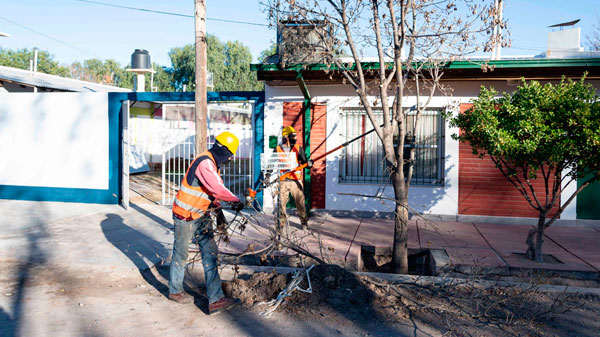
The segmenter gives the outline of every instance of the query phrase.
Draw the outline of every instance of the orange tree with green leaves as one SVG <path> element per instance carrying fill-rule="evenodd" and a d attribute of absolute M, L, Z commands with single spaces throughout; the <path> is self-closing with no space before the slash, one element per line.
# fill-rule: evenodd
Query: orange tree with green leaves
<path fill-rule="evenodd" d="M 545 229 L 554 223 L 579 192 L 592 182 L 600 179 L 600 103 L 593 87 L 585 82 L 585 77 L 578 81 L 563 78 L 557 85 L 549 83 L 543 85 L 536 81 L 522 82 L 515 92 L 497 97 L 497 92 L 491 89 L 482 88 L 470 109 L 452 119 L 451 124 L 461 129 L 461 134 L 454 134 L 453 138 L 470 144 L 474 154 L 482 158 L 489 156 L 499 170 L 539 214 L 537 227 L 530 231 L 526 241 L 528 245 L 527 256 L 539 262 L 543 261 L 542 247 Z M 583 179 L 582 183 L 572 195 L 567 195 L 561 204 L 561 195 L 564 189 L 571 184 L 577 184 L 577 179 Z M 544 188 L 537 190 L 532 182 L 536 179 L 542 179 Z M 558 205 L 557 211 L 550 217 L 552 210 Z"/>

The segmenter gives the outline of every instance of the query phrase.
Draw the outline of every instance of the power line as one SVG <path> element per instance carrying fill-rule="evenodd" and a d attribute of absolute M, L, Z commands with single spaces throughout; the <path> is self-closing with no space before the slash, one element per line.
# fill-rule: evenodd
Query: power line
<path fill-rule="evenodd" d="M 183 14 L 179 13 L 153 10 L 149 9 L 133 7 L 106 3 L 94 1 L 86 0 L 74 0 L 81 2 L 94 4 L 106 6 L 126 9 L 140 11 L 168 15 L 182 17 L 194 18 L 194 15 Z M 209 18 L 207 16 L 206 20 L 231 23 L 251 25 L 258 26 L 270 26 L 267 24 L 263 24 L 259 23 L 230 20 L 225 19 Z"/>
<path fill-rule="evenodd" d="M 103 59 L 103 58 L 85 50 L 62 41 L 55 38 L 46 34 L 18 23 L 4 17 L 0 16 L 0 19 L 4 20 L 20 27 L 45 37 L 59 43 L 74 49 L 80 51 L 98 58 Z"/>
<path fill-rule="evenodd" d="M 541 48 L 536 48 L 538 47 L 530 48 L 526 47 L 510 46 L 512 47 L 508 47 L 508 48 L 520 50 L 538 51 L 544 51 L 547 49 Z"/>

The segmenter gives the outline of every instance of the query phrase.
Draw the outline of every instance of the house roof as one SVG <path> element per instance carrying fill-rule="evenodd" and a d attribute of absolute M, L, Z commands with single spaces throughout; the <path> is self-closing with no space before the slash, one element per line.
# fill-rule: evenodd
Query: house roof
<path fill-rule="evenodd" d="M 525 59 L 479 60 L 472 60 L 448 62 L 444 67 L 444 80 L 495 80 L 518 79 L 522 77 L 530 79 L 550 79 L 559 78 L 563 75 L 569 77 L 580 77 L 587 71 L 589 79 L 600 79 L 600 58 L 576 58 L 566 59 L 530 58 Z M 300 64 L 284 66 L 280 64 L 251 64 L 251 70 L 257 71 L 258 80 L 271 81 L 295 81 L 297 72 L 301 70 L 303 78 L 308 82 L 340 82 L 342 78 L 338 67 L 334 65 L 318 64 Z M 378 62 L 360 62 L 364 70 L 378 70 L 380 66 Z M 355 69 L 356 65 L 351 63 L 347 68 Z M 483 69 L 482 65 L 486 61 L 488 68 Z M 385 63 L 391 69 L 393 63 Z M 379 76 L 374 73 L 369 76 Z"/>
<path fill-rule="evenodd" d="M 106 85 L 90 82 L 67 78 L 59 76 L 46 74 L 38 72 L 34 73 L 28 70 L 10 67 L 0 66 L 0 81 L 24 85 L 32 87 L 45 88 L 62 91 L 79 92 L 129 92 L 133 90 L 129 89 Z"/>

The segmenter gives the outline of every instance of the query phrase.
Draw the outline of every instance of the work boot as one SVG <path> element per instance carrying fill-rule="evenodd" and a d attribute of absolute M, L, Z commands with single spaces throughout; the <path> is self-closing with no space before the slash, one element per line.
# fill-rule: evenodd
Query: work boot
<path fill-rule="evenodd" d="M 306 218 L 301 218 L 302 231 L 303 230 L 308 230 L 308 219 Z"/>
<path fill-rule="evenodd" d="M 184 304 L 188 304 L 193 302 L 193 298 L 189 295 L 184 292 L 179 293 L 173 294 L 169 293 L 168 298 L 170 300 L 174 301 L 178 303 Z"/>
<path fill-rule="evenodd" d="M 221 299 L 213 303 L 209 304 L 209 313 L 210 315 L 218 313 L 224 310 L 227 310 L 235 306 L 240 304 L 242 302 L 238 299 L 234 299 L 223 297 Z"/>

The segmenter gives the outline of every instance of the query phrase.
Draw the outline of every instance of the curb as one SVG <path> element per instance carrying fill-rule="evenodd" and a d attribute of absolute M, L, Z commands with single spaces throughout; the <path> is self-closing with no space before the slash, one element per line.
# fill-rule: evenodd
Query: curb
<path fill-rule="evenodd" d="M 539 284 L 499 280 L 497 281 L 451 277 L 435 276 L 423 276 L 366 272 L 350 272 L 357 276 L 364 276 L 399 284 L 415 284 L 425 286 L 431 285 L 448 286 L 465 284 L 483 288 L 502 287 L 514 287 L 526 290 L 530 289 L 534 291 L 549 293 L 584 294 L 595 295 L 600 296 L 600 288 L 592 288 L 572 286 Z M 304 268 L 264 266 L 240 265 L 220 265 L 220 278 L 225 281 L 232 281 L 238 278 L 251 275 L 255 273 L 269 273 L 288 274 L 298 270 L 304 270 Z"/>

